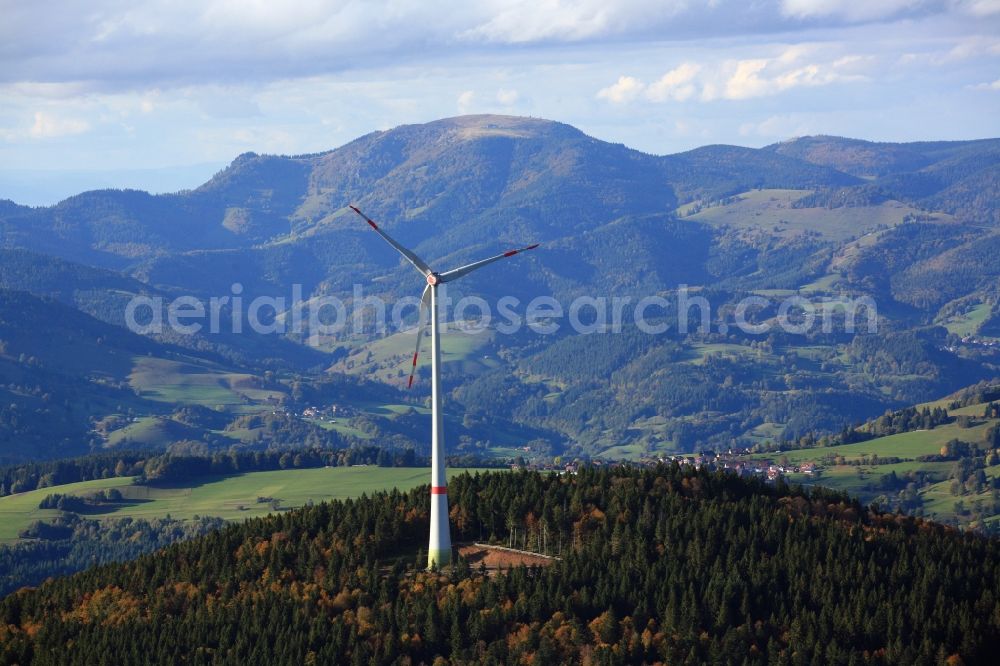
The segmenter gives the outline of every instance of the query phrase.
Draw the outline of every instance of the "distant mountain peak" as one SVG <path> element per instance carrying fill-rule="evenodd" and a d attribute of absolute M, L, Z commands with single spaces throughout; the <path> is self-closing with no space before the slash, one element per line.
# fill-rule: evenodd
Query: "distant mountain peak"
<path fill-rule="evenodd" d="M 421 126 L 430 127 L 446 127 L 458 130 L 508 130 L 522 132 L 547 132 L 556 129 L 567 129 L 577 133 L 581 133 L 576 128 L 561 122 L 540 118 L 495 114 L 471 114 L 440 119 L 426 123 Z M 403 127 L 416 127 L 422 125 L 404 125 Z"/>
<path fill-rule="evenodd" d="M 885 143 L 827 135 L 812 135 L 799 137 L 767 146 L 763 150 L 802 160 L 810 163 L 835 169 L 858 177 L 867 178 L 881 176 L 895 171 L 906 170 L 910 171 L 917 170 L 929 164 L 932 160 L 906 144 Z"/>
<path fill-rule="evenodd" d="M 403 125 L 378 133 L 380 138 L 416 135 L 437 135 L 437 139 L 464 141 L 495 137 L 503 137 L 521 139 L 584 137 L 581 131 L 567 124 L 540 118 L 494 114 L 472 114 L 440 119 L 425 123 Z"/>

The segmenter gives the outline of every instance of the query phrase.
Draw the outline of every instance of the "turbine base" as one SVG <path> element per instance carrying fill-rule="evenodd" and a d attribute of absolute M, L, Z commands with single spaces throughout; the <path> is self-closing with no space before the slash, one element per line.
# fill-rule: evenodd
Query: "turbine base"
<path fill-rule="evenodd" d="M 444 566 L 449 565 L 451 562 L 452 553 L 451 548 L 446 549 L 433 549 L 428 551 L 428 571 L 436 565 L 439 569 Z"/>

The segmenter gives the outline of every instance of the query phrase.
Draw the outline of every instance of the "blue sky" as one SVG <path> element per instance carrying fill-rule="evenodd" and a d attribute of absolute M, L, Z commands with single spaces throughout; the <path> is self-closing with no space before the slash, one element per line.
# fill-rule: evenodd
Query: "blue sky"
<path fill-rule="evenodd" d="M 887 141 L 1000 137 L 1000 0 L 619 0 L 503 0 L 459 1 L 311 0 L 283 3 L 258 0 L 60 1 L 0 0 L 0 197 L 31 204 L 50 203 L 86 188 L 117 185 L 164 191 L 196 186 L 242 151 L 291 154 L 328 150 L 370 131 L 467 113 L 493 112 L 543 117 L 567 122 L 596 137 L 662 155 L 714 142 L 758 146 L 800 135 L 824 133 Z"/>

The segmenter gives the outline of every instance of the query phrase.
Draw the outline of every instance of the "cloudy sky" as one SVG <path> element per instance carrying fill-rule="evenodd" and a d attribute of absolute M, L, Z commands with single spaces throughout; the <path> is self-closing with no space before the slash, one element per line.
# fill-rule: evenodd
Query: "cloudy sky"
<path fill-rule="evenodd" d="M 797 135 L 825 133 L 877 140 L 963 139 L 1000 136 L 1000 0 L 383 0 L 308 0 L 282 3 L 266 0 L 0 0 L 0 197 L 40 205 L 90 187 L 120 185 L 161 191 L 195 186 L 242 151 L 293 154 L 329 150 L 370 131 L 468 113 L 494 112 L 543 117 L 567 122 L 596 137 L 663 155 L 712 142 L 760 146 Z"/>

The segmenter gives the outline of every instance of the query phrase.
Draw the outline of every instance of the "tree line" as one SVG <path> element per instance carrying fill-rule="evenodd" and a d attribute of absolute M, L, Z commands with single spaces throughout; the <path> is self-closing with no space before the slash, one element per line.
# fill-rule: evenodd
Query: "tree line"
<path fill-rule="evenodd" d="M 428 457 L 415 454 L 414 449 L 389 449 L 373 445 L 336 449 L 286 448 L 263 451 L 222 451 L 204 455 L 181 455 L 170 453 L 129 452 L 103 453 L 56 461 L 42 461 L 0 468 L 0 496 L 91 480 L 135 475 L 137 484 L 187 480 L 203 476 L 298 468 L 313 468 L 329 466 L 374 465 L 389 467 L 428 466 Z"/>

